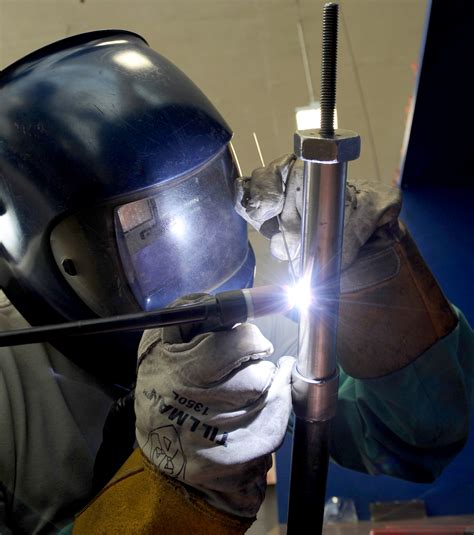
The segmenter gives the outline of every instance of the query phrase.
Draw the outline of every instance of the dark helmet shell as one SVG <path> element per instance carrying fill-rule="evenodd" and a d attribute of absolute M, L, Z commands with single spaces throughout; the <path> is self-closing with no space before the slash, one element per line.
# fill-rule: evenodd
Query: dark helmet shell
<path fill-rule="evenodd" d="M 67 283 L 51 252 L 50 233 L 57 221 L 78 210 L 119 199 L 180 177 L 203 165 L 225 149 L 232 136 L 231 130 L 203 93 L 175 66 L 155 51 L 137 34 L 119 30 L 110 30 L 83 34 L 65 39 L 38 50 L 6 68 L 0 75 L 0 286 L 30 323 L 39 325 L 95 316 Z"/>

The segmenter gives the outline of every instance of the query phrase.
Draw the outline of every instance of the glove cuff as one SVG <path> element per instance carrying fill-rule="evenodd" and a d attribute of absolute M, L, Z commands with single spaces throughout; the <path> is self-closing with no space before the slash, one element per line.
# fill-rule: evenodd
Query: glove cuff
<path fill-rule="evenodd" d="M 400 240 L 391 246 L 398 259 L 399 267 L 390 278 L 382 279 L 379 283 L 360 290 L 344 293 L 341 297 L 337 343 L 337 352 L 340 364 L 347 374 L 356 378 L 374 378 L 383 376 L 407 366 L 439 340 L 450 333 L 457 324 L 457 317 L 425 262 L 408 232 Z"/>
<path fill-rule="evenodd" d="M 243 535 L 255 519 L 245 519 L 222 512 L 212 507 L 192 490 L 165 476 L 160 472 L 142 455 L 141 451 L 137 448 L 127 461 L 103 490 L 76 518 L 73 529 L 73 535 L 90 535 L 108 533 L 133 533 L 139 535 L 148 535 L 154 533 L 172 533 L 176 535 L 209 535 L 218 533 L 228 535 Z"/>

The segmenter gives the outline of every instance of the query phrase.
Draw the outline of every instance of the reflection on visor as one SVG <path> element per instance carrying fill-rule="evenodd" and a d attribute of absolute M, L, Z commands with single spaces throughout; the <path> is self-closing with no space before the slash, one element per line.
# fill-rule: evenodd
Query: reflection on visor
<path fill-rule="evenodd" d="M 148 200 L 142 200 L 130 203 L 121 207 L 117 211 L 118 215 L 123 232 L 128 232 L 152 219 L 153 215 L 152 202 Z"/>
<path fill-rule="evenodd" d="M 170 296 L 169 301 L 188 293 L 209 291 L 218 286 L 238 270 L 245 260 L 247 255 L 246 224 L 235 212 L 233 206 L 233 177 L 227 156 L 217 160 L 191 177 L 157 187 L 150 196 L 115 208 L 115 224 L 118 247 L 128 282 L 136 298 L 144 310 L 150 310 L 162 304 L 163 296 Z"/>

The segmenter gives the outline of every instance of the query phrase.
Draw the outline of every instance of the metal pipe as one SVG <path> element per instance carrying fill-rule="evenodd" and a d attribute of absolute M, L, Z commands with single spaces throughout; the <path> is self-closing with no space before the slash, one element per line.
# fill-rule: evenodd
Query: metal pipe
<path fill-rule="evenodd" d="M 301 274 L 303 282 L 312 298 L 308 309 L 300 311 L 297 363 L 293 371 L 292 396 L 296 418 L 293 443 L 288 525 L 288 533 L 296 535 L 305 531 L 309 525 L 312 533 L 322 533 L 329 450 L 331 421 L 336 412 L 339 380 L 336 358 L 336 343 L 342 249 L 347 162 L 359 157 L 360 149 L 360 137 L 352 132 L 334 129 L 336 65 L 338 4 L 325 4 L 323 18 L 323 50 L 321 96 L 321 129 L 317 131 L 296 131 L 295 136 L 295 155 L 304 161 Z"/>
<path fill-rule="evenodd" d="M 293 401 L 296 419 L 292 455 L 292 467 L 288 524 L 288 533 L 300 533 L 303 527 L 309 524 L 315 533 L 321 533 L 324 514 L 324 503 L 329 457 L 330 424 L 336 410 L 339 381 L 336 358 L 336 342 L 344 214 L 344 206 L 347 163 L 323 164 L 305 160 L 304 169 L 303 211 L 302 218 L 302 249 L 301 272 L 308 285 L 313 297 L 311 305 L 300 312 L 298 343 L 298 359 L 293 375 Z"/>
<path fill-rule="evenodd" d="M 324 504 L 329 456 L 329 438 L 331 421 L 308 422 L 300 418 L 296 418 L 294 432 L 292 463 L 292 474 L 290 486 L 290 504 L 287 533 L 297 535 L 305 533 L 320 534 L 322 529 L 324 513 Z"/>
<path fill-rule="evenodd" d="M 307 378 L 316 379 L 332 376 L 336 371 L 335 333 L 337 325 L 339 286 L 343 229 L 345 187 L 347 162 L 330 165 L 323 165 L 306 161 L 305 168 L 302 243 L 302 259 L 301 272 L 307 281 L 314 295 L 314 304 L 300 312 L 298 371 Z M 324 354 L 324 359 L 317 357 Z"/>

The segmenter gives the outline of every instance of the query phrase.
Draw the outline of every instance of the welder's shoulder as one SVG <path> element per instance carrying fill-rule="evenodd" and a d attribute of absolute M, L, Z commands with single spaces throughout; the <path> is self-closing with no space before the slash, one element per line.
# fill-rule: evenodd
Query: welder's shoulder
<path fill-rule="evenodd" d="M 150 535 L 160 533 L 172 533 L 178 535 L 208 535 L 218 533 L 225 535 L 239 535 L 244 533 L 252 522 L 217 510 L 209 505 L 192 491 L 175 480 L 165 476 L 152 467 L 137 448 L 103 490 L 77 515 L 72 531 L 73 535 L 92 535 L 122 533 L 133 533 L 137 535 Z"/>

